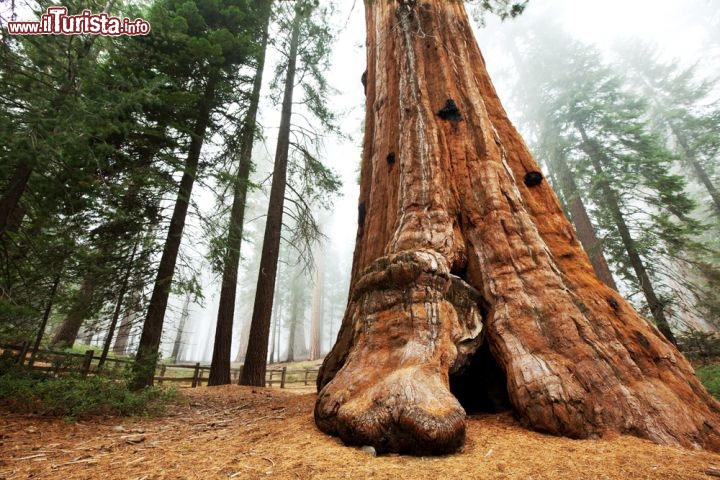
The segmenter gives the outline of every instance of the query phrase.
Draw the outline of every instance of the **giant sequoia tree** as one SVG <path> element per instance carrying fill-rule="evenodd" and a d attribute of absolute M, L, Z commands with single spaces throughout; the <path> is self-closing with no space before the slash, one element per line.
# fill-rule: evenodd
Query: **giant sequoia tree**
<path fill-rule="evenodd" d="M 349 301 L 338 338 L 319 375 L 315 420 L 320 429 L 352 444 L 373 445 L 380 451 L 438 453 L 456 450 L 464 441 L 465 411 L 453 392 L 470 408 L 481 399 L 490 379 L 499 377 L 512 407 L 523 423 L 534 429 L 577 438 L 600 436 L 609 432 L 629 433 L 667 444 L 720 448 L 720 407 L 701 386 L 688 362 L 655 328 L 614 291 L 599 281 L 556 197 L 501 106 L 471 31 L 462 1 L 367 1 L 367 111 L 359 206 L 359 222 Z"/>

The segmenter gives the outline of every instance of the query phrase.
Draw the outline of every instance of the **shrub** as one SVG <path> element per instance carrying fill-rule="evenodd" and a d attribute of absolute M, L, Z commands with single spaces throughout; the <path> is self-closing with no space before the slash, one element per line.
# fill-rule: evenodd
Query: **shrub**
<path fill-rule="evenodd" d="M 707 390 L 716 398 L 720 399 L 720 364 L 714 364 L 700 367 L 696 369 L 696 374 Z"/>
<path fill-rule="evenodd" d="M 156 415 L 162 413 L 167 404 L 175 401 L 179 396 L 176 388 L 151 387 L 138 392 L 132 392 L 128 389 L 126 381 L 104 376 L 92 376 L 84 379 L 76 376 L 54 378 L 18 367 L 0 371 L 0 405 L 19 413 L 35 413 L 45 415 L 64 417 L 70 419 L 101 415 Z"/>

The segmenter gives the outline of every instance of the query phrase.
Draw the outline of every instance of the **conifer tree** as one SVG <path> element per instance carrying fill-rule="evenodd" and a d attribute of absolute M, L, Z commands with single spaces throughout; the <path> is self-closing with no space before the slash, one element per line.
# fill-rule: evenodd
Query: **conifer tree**
<path fill-rule="evenodd" d="M 325 104 L 327 86 L 323 76 L 323 66 L 327 61 L 330 45 L 329 29 L 322 20 L 325 10 L 317 8 L 315 0 L 303 0 L 288 8 L 281 19 L 289 33 L 285 51 L 287 64 L 277 71 L 284 73 L 281 115 L 263 245 L 249 337 L 247 355 L 240 382 L 244 385 L 264 385 L 271 318 L 284 216 L 291 218 L 291 229 L 293 235 L 288 244 L 303 253 L 308 255 L 320 233 L 312 214 L 312 200 L 322 200 L 328 192 L 336 191 L 339 187 L 338 179 L 318 160 L 313 148 L 317 151 L 318 138 L 307 130 L 299 130 L 294 137 L 306 140 L 294 140 L 290 137 L 296 79 L 296 74 L 305 80 L 301 83 L 304 105 L 325 129 L 333 129 L 333 116 Z M 285 209 L 286 191 L 292 194 L 292 209 Z M 299 183 L 288 181 L 295 176 Z"/>

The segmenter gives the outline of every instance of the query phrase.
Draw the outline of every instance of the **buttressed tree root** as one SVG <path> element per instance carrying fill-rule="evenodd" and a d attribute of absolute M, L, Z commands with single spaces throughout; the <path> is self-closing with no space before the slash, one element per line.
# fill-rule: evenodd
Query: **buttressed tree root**
<path fill-rule="evenodd" d="M 316 415 L 318 426 L 324 431 L 338 435 L 350 444 L 375 446 L 378 451 L 412 452 L 419 454 L 444 453 L 455 450 L 463 444 L 465 411 L 449 390 L 448 376 L 458 355 L 458 344 L 463 358 L 472 355 L 481 337 L 481 315 L 472 296 L 474 290 L 459 279 L 452 280 L 445 259 L 432 250 L 413 250 L 383 257 L 374 262 L 357 282 L 353 291 L 352 308 L 348 313 L 354 326 L 355 346 L 348 356 L 345 366 L 330 385 L 323 391 L 317 404 Z"/>

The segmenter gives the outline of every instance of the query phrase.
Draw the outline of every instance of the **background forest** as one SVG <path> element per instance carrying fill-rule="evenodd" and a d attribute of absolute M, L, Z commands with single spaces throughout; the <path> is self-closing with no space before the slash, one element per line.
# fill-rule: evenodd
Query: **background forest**
<path fill-rule="evenodd" d="M 142 371 L 157 360 L 212 362 L 211 382 L 226 383 L 230 362 L 245 362 L 247 354 L 270 362 L 320 358 L 332 345 L 345 307 L 357 217 L 357 181 L 363 118 L 364 29 L 361 3 L 336 5 L 326 1 L 172 0 L 125 2 L 64 1 L 70 12 L 86 9 L 150 21 L 151 35 L 131 37 L 55 36 L 9 36 L 3 26 L 11 19 L 35 20 L 54 2 L 4 2 L 1 7 L 0 98 L 0 344 L 27 342 L 61 349 L 87 343 L 112 355 L 138 355 L 137 384 L 147 383 Z M 720 88 L 720 10 L 709 0 L 614 2 L 535 1 L 529 2 L 522 15 L 509 21 L 483 15 L 481 2 L 468 2 L 477 15 L 477 37 L 502 100 L 570 216 L 599 277 L 627 298 L 671 339 L 696 331 L 716 331 L 720 326 Z"/>

